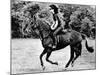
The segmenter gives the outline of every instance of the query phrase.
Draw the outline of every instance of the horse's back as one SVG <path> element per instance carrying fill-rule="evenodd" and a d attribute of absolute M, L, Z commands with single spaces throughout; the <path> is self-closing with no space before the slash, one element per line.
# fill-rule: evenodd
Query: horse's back
<path fill-rule="evenodd" d="M 55 49 L 61 49 L 66 47 L 66 46 L 75 44 L 82 41 L 82 38 L 81 33 L 78 32 L 74 30 L 72 30 L 72 31 L 61 34 L 57 35 L 57 48 Z"/>
<path fill-rule="evenodd" d="M 71 39 L 78 41 L 81 41 L 82 40 L 82 36 L 81 33 L 74 30 L 72 30 L 71 34 L 70 38 L 71 36 Z"/>
<path fill-rule="evenodd" d="M 57 45 L 56 50 L 58 50 L 64 48 L 70 44 L 69 37 L 70 36 L 66 36 L 66 34 L 59 34 L 61 35 L 57 35 Z M 67 35 L 68 35 L 69 34 L 67 34 Z"/>

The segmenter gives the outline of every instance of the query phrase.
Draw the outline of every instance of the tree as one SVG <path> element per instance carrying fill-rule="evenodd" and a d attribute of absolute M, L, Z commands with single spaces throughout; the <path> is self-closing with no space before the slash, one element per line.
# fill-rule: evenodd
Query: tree
<path fill-rule="evenodd" d="M 91 30 L 94 25 L 95 27 L 95 12 L 94 12 L 89 8 L 91 7 L 86 6 L 82 7 L 84 6 L 80 6 L 78 9 L 71 14 L 70 19 L 69 25 L 71 26 L 73 30 L 75 30 L 79 32 L 83 32 L 85 34 L 89 37 L 91 36 Z M 86 9 L 86 7 L 87 7 L 87 8 Z"/>
<path fill-rule="evenodd" d="M 91 21 L 89 21 L 91 20 L 87 18 L 89 17 L 85 17 L 86 18 L 82 19 L 82 22 L 81 31 L 87 35 L 89 38 L 91 34 L 91 32 L 93 22 Z"/>
<path fill-rule="evenodd" d="M 22 37 L 20 38 L 27 37 L 36 37 L 38 36 L 37 31 L 34 31 L 36 30 L 31 31 L 30 26 L 34 25 L 35 23 L 34 16 L 37 16 L 37 19 L 39 19 L 46 23 L 49 23 L 51 25 L 53 23 L 53 19 L 50 13 L 45 6 L 47 6 L 47 4 L 45 3 L 36 3 L 29 1 L 24 1 L 14 0 L 13 2 L 12 0 L 11 7 L 11 14 L 12 26 L 11 24 L 12 28 L 11 26 L 12 32 L 12 36 L 17 37 Z M 89 36 L 91 36 L 91 32 L 92 29 L 96 27 L 96 18 L 95 13 L 96 15 L 95 8 L 90 7 L 92 6 L 83 5 L 79 5 L 63 4 L 58 4 L 58 8 L 59 8 L 61 13 L 63 13 L 63 19 L 65 22 L 65 28 L 69 28 L 70 26 L 73 30 L 77 30 L 75 31 L 81 32 Z M 22 30 L 26 27 L 28 26 L 29 27 L 28 30 L 29 31 L 32 33 L 26 33 Z M 94 36 L 95 34 L 96 33 L 92 33 Z M 92 31 L 94 32 L 94 30 Z"/>
<path fill-rule="evenodd" d="M 40 9 L 38 4 L 32 4 L 32 2 L 26 1 L 27 2 L 23 1 L 16 1 L 12 2 L 12 3 L 11 7 L 12 5 L 11 10 L 12 24 L 11 27 L 12 25 L 12 36 L 19 38 L 20 36 L 20 38 L 25 37 L 31 37 L 31 34 L 26 33 L 28 34 L 26 35 L 23 30 L 26 25 L 31 25 L 34 20 L 33 17 L 35 14 L 36 13 L 37 13 L 39 9 Z M 17 34 L 15 34 L 16 31 Z M 34 33 L 35 35 L 35 32 Z"/>

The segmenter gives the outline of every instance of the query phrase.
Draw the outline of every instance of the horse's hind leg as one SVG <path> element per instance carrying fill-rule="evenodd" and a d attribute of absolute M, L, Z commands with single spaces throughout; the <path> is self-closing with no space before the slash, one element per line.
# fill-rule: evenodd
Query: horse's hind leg
<path fill-rule="evenodd" d="M 81 54 L 82 47 L 81 43 L 79 43 L 74 47 L 76 47 L 74 51 L 76 56 L 74 57 L 71 64 L 73 68 L 74 62 Z"/>
<path fill-rule="evenodd" d="M 44 71 L 45 68 L 42 60 L 43 55 L 47 53 L 47 51 L 48 50 L 44 49 L 40 56 L 40 59 L 41 65 Z"/>
<path fill-rule="evenodd" d="M 49 60 L 49 58 L 52 52 L 52 50 L 48 49 L 47 52 L 46 61 L 52 64 L 58 65 L 58 63 L 56 62 L 52 62 L 54 61 Z"/>
<path fill-rule="evenodd" d="M 71 45 L 70 48 L 71 46 L 70 55 L 71 55 L 70 59 L 66 65 L 65 68 L 67 68 L 73 59 L 74 57 L 74 49 Z"/>

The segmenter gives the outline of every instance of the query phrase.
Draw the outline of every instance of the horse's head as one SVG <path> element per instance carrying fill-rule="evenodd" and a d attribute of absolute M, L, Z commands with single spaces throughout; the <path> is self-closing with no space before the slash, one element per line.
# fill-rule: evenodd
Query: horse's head
<path fill-rule="evenodd" d="M 49 35 L 50 31 L 50 27 L 48 23 L 46 22 L 45 21 L 45 20 L 38 19 L 35 15 L 34 20 L 30 21 L 33 23 L 30 24 L 25 26 L 23 30 L 25 33 L 30 34 L 31 33 L 32 35 L 32 31 L 33 33 L 36 29 L 37 30 L 42 38 L 47 37 Z"/>

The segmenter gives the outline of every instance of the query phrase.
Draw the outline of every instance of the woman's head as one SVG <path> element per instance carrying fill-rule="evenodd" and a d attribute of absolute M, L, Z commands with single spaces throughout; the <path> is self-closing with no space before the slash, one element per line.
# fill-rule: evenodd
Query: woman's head
<path fill-rule="evenodd" d="M 56 5 L 50 5 L 49 8 L 50 6 L 50 11 L 55 14 L 59 13 L 58 12 L 58 9 Z"/>

